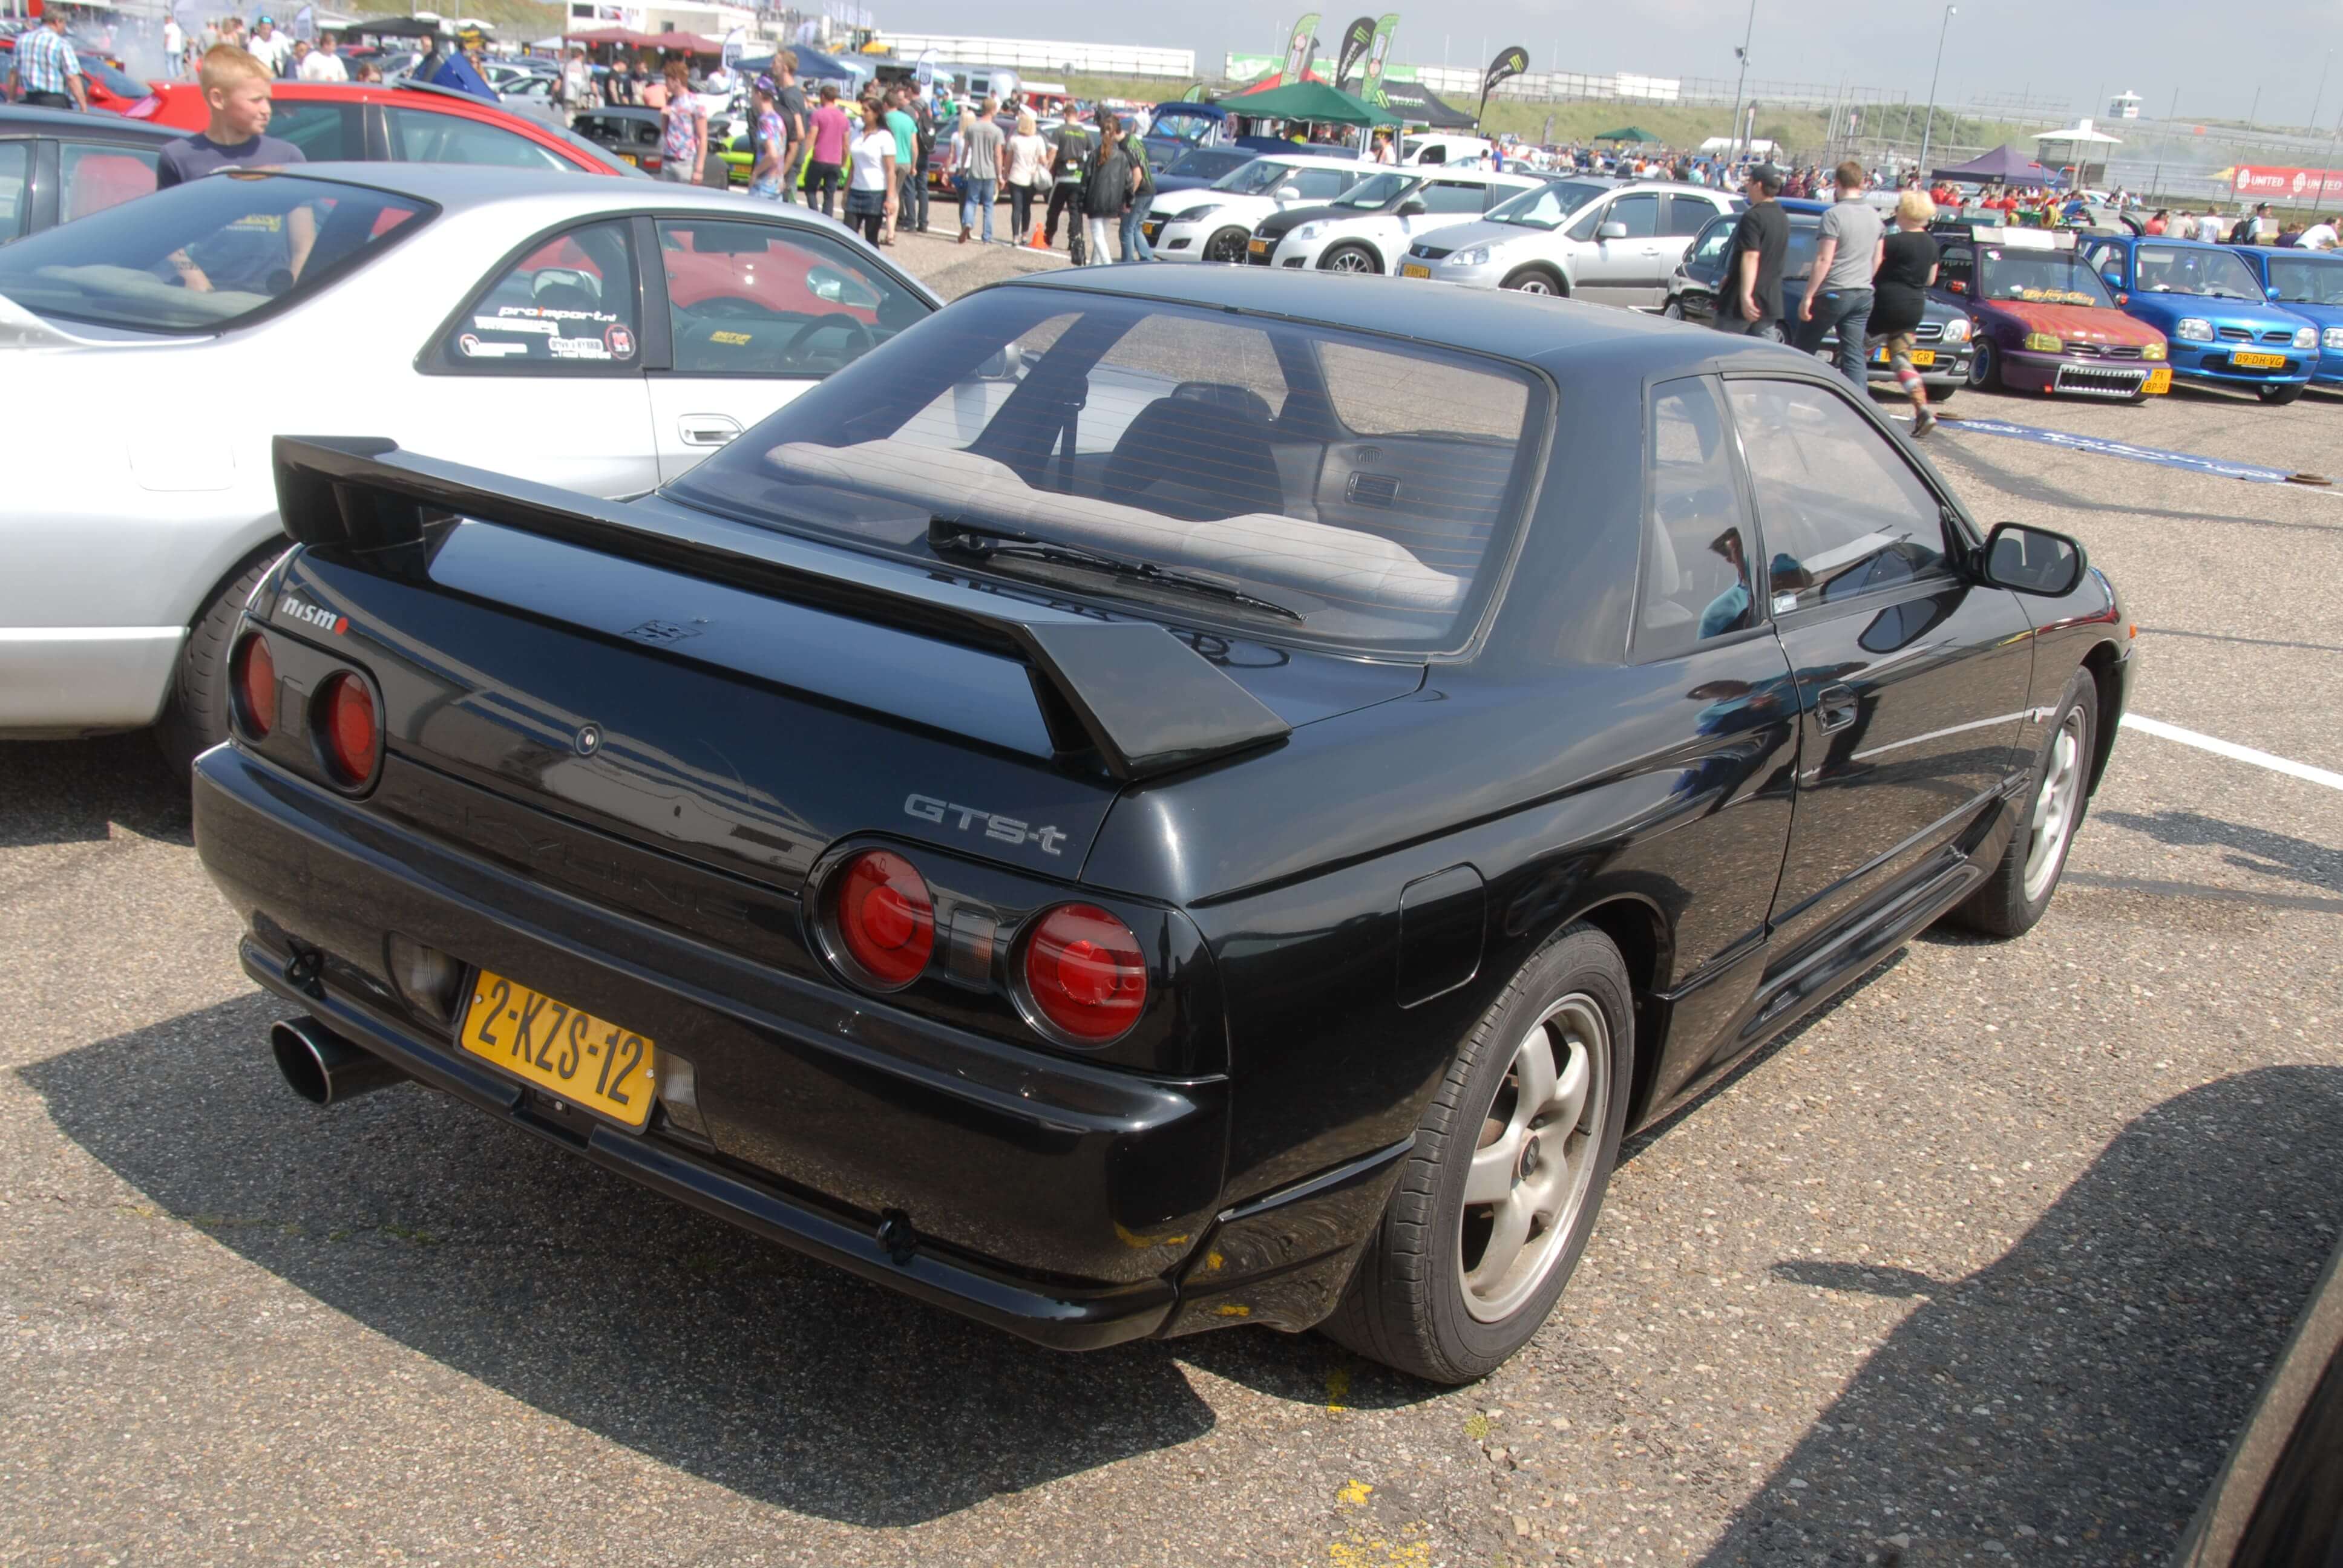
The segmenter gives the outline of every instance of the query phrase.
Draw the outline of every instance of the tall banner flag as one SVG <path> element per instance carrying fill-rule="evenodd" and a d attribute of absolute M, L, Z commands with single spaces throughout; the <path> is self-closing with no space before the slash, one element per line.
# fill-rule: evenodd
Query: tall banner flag
<path fill-rule="evenodd" d="M 1381 106 L 1384 101 L 1383 82 L 1393 38 L 1400 19 L 1397 14 L 1387 14 L 1378 18 L 1370 45 L 1359 95 L 1365 101 Z"/>
<path fill-rule="evenodd" d="M 1514 45 L 1501 51 L 1491 62 L 1485 70 L 1481 95 L 1481 114 L 1484 116 L 1486 102 L 1494 86 L 1523 73 L 1527 69 L 1529 59 L 1525 46 Z"/>
<path fill-rule="evenodd" d="M 1181 101 L 1189 102 L 1204 102 L 1207 97 L 1207 89 L 1205 84 L 1200 81 L 1191 85 L 1181 95 Z"/>
<path fill-rule="evenodd" d="M 1287 83 L 1301 82 L 1311 61 L 1317 42 L 1315 29 L 1321 18 L 1321 14 L 1310 13 L 1299 17 L 1289 39 L 1283 67 L 1283 80 Z"/>
<path fill-rule="evenodd" d="M 293 20 L 292 35 L 297 40 L 308 41 L 314 44 L 317 35 L 317 28 L 315 5 L 306 4 L 299 8 Z"/>
<path fill-rule="evenodd" d="M 1333 83 L 1339 88 L 1343 88 L 1354 67 L 1363 62 L 1375 30 L 1375 22 L 1372 16 L 1361 16 L 1346 26 L 1342 37 Z"/>

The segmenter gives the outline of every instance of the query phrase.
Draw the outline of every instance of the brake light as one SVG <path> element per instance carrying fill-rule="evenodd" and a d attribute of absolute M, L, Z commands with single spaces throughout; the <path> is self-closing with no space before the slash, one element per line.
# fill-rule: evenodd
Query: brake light
<path fill-rule="evenodd" d="M 886 990 L 908 984 L 926 968 L 934 947 L 934 904 L 922 877 L 905 858 L 887 850 L 870 850 L 849 861 L 839 879 L 834 916 L 837 931 L 849 957 L 869 982 Z"/>
<path fill-rule="evenodd" d="M 361 788 L 371 784 L 378 766 L 379 721 L 373 692 L 360 677 L 347 671 L 333 676 L 319 696 L 320 731 L 326 758 L 338 782 L 347 788 Z"/>
<path fill-rule="evenodd" d="M 1051 910 L 1040 921 L 1027 942 L 1023 966 L 1024 989 L 1034 1008 L 1047 1022 L 1081 1044 L 1101 1044 L 1121 1036 L 1137 1020 L 1145 1001 L 1147 983 L 1145 958 L 1130 929 L 1110 912 L 1091 904 L 1068 904 Z"/>
<path fill-rule="evenodd" d="M 238 699 L 239 718 L 253 739 L 266 739 L 277 722 L 277 678 L 272 654 L 264 637 L 256 632 L 247 634 L 235 655 L 234 689 Z"/>

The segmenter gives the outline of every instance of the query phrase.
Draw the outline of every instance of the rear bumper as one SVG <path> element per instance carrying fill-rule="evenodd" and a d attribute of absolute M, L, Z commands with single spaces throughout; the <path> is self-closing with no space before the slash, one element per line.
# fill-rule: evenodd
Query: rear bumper
<path fill-rule="evenodd" d="M 205 754 L 195 776 L 196 839 L 206 869 L 247 926 L 241 956 L 253 979 L 426 1084 L 743 1228 L 917 1297 L 1060 1349 L 1092 1348 L 1164 1331 L 1180 1293 L 1172 1280 L 1217 1221 L 1227 1121 L 1224 1080 L 1164 1081 L 1011 1048 L 837 990 L 812 986 L 647 922 L 618 915 L 387 820 L 229 746 Z M 640 1135 L 568 1110 L 455 1047 L 448 1028 L 407 1009 L 388 980 L 384 948 L 397 930 L 635 1028 L 693 1063 L 712 1148 L 669 1125 L 662 1111 Z M 889 1213 L 905 1215 L 918 1245 L 891 1252 L 878 1235 Z M 286 971 L 296 954 L 320 954 L 317 977 L 297 984 Z"/>
<path fill-rule="evenodd" d="M 51 627 L 0 628 L 0 732 L 68 734 L 140 727 L 153 722 L 159 710 L 186 634 L 184 627 Z"/>

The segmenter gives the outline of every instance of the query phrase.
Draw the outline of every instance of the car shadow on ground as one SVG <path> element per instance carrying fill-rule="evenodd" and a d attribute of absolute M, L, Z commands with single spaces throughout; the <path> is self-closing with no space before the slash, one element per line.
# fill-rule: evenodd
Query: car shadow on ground
<path fill-rule="evenodd" d="M 1075 1355 L 1051 1352 L 920 1303 L 738 1231 L 455 1102 L 409 1084 L 322 1111 L 299 1101 L 278 1079 L 263 1040 L 283 1004 L 257 992 L 20 1069 L 62 1132 L 144 1193 L 165 1221 L 184 1223 L 364 1326 L 535 1408 L 756 1500 L 866 1527 L 903 1526 L 1203 1435 L 1216 1422 L 1182 1363 L 1297 1402 L 1371 1407 L 1408 1403 L 1443 1392 L 1362 1362 L 1319 1338 L 1241 1331 Z"/>
<path fill-rule="evenodd" d="M 1920 1302 L 1735 1518 L 1704 1563 L 1725 1565 L 2007 1561 L 2161 1562 L 2195 1509 L 2334 1244 L 2343 1212 L 2343 1161 L 2336 1158 L 2337 1128 L 2343 1127 L 2343 1068 L 2293 1066 L 2254 1070 L 2173 1097 L 2131 1122 L 2006 1254 L 1966 1278 L 1943 1280 L 1859 1260 L 1785 1259 L 1772 1268 L 1776 1280 L 1813 1289 L 1818 1312 L 1835 1296 L 1865 1294 Z"/>
<path fill-rule="evenodd" d="M 0 849 L 107 840 L 115 822 L 146 837 L 186 845 L 193 842 L 186 787 L 176 784 L 150 735 L 142 731 L 91 740 L 0 742 Z"/>
<path fill-rule="evenodd" d="M 2343 892 L 2343 849 L 2187 810 L 2165 809 L 2151 814 L 2106 809 L 2096 814 L 2098 821 L 2140 832 L 2167 846 L 2212 848 L 2227 851 L 2220 857 L 2224 864 L 2268 877 L 2296 881 L 2330 892 Z"/>

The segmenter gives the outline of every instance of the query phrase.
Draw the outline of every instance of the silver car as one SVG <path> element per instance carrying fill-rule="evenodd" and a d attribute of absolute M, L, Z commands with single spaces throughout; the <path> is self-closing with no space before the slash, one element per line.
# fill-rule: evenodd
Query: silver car
<path fill-rule="evenodd" d="M 1652 311 L 1664 304 L 1667 282 L 1693 236 L 1715 216 L 1745 205 L 1731 193 L 1686 184 L 1576 177 L 1553 181 L 1491 210 L 1485 218 L 1424 235 L 1412 245 L 1399 269 L 1402 276 L 1462 285 L 1569 297 Z"/>

